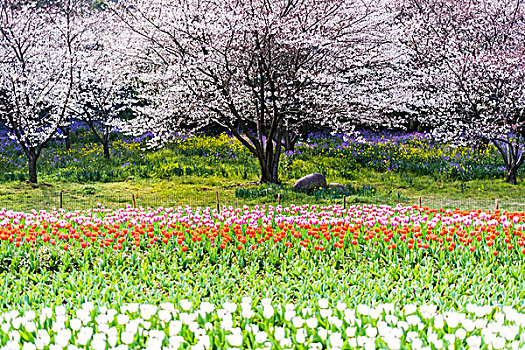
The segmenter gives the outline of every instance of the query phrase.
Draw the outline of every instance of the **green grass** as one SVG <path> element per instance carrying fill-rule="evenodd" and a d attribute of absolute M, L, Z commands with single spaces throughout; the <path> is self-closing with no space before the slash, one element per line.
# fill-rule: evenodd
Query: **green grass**
<path fill-rule="evenodd" d="M 328 189 L 320 196 L 291 192 L 295 179 L 287 179 L 279 186 L 253 184 L 256 179 L 247 180 L 214 176 L 207 177 L 189 176 L 177 176 L 170 179 L 140 179 L 115 182 L 83 183 L 51 181 L 44 179 L 42 183 L 36 186 L 23 182 L 9 182 L 0 184 L 0 207 L 11 209 L 22 210 L 58 208 L 60 204 L 60 191 L 62 191 L 62 205 L 64 209 L 72 210 L 89 208 L 99 203 L 108 208 L 117 208 L 132 204 L 132 195 L 134 195 L 136 205 L 145 207 L 190 205 L 195 206 L 216 206 L 216 191 L 218 191 L 220 205 L 251 205 L 269 203 L 277 204 L 277 193 L 281 192 L 281 204 L 332 203 L 342 203 L 342 197 L 334 198 Z M 525 185 L 522 180 L 516 187 L 499 180 L 474 180 L 467 182 L 448 182 L 434 181 L 428 176 L 409 176 L 393 173 L 379 173 L 372 170 L 363 169 L 355 174 L 354 180 L 350 181 L 340 178 L 328 178 L 328 182 L 339 182 L 356 188 L 371 187 L 375 192 L 346 196 L 347 205 L 356 203 L 417 205 L 421 196 L 423 206 L 468 209 L 494 209 L 495 199 L 499 199 L 499 208 L 506 210 L 525 210 L 525 203 L 523 196 Z M 261 193 L 260 196 L 250 198 L 236 196 L 236 190 Z"/>

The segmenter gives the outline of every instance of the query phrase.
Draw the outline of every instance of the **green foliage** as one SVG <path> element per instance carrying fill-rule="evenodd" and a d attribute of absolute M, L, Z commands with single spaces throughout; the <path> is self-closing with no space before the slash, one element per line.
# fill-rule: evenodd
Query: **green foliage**
<path fill-rule="evenodd" d="M 391 258 L 372 260 L 366 259 L 361 254 L 344 256 L 343 263 L 337 263 L 337 257 L 309 253 L 293 259 L 285 256 L 272 257 L 260 255 L 247 259 L 240 254 L 228 252 L 215 256 L 199 253 L 183 255 L 167 247 L 159 250 L 124 251 L 117 253 L 110 250 L 103 253 L 93 250 L 88 254 L 82 255 L 74 251 L 63 252 L 59 247 L 40 250 L 32 256 L 25 252 L 12 252 L 11 258 L 4 254 L 0 260 L 1 269 L 3 290 L 1 308 L 6 310 L 16 306 L 37 309 L 45 305 L 64 304 L 69 308 L 80 306 L 85 301 L 94 300 L 107 305 L 117 305 L 127 302 L 143 302 L 156 304 L 166 301 L 175 301 L 185 298 L 197 301 L 239 301 L 244 296 L 251 296 L 257 300 L 268 296 L 280 303 L 293 302 L 298 304 L 309 303 L 323 297 L 347 302 L 351 308 L 363 303 L 370 305 L 381 303 L 433 303 L 445 308 L 456 309 L 470 302 L 484 304 L 517 305 L 516 301 L 525 298 L 524 267 L 522 263 L 505 264 L 501 261 L 474 261 L 460 257 L 454 262 L 430 256 L 402 261 Z"/>

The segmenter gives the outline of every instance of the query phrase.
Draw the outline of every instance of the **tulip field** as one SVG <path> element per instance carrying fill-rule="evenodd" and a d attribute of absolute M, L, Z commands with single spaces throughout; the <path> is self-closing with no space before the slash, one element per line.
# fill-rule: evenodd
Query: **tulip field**
<path fill-rule="evenodd" d="M 360 206 L 268 206 L 223 207 L 219 210 L 199 207 L 106 209 L 102 206 L 87 210 L 70 212 L 60 209 L 23 212 L 0 209 L 0 266 L 2 289 L 0 321 L 0 346 L 4 349 L 157 349 L 213 349 L 236 348 L 285 349 L 349 349 L 353 348 L 430 349 L 450 348 L 515 349 L 525 347 L 525 304 L 525 213 L 441 210 L 420 207 Z"/>

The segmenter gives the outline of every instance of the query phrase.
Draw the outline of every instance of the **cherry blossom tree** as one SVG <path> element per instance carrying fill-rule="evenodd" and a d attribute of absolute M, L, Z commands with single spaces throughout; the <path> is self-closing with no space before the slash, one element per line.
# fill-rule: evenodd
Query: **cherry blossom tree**
<path fill-rule="evenodd" d="M 84 5 L 80 2 L 68 0 L 51 4 L 45 4 L 38 1 L 26 1 L 0 0 L 0 118 L 4 121 L 12 136 L 20 145 L 28 160 L 29 181 L 37 184 L 37 161 L 43 148 L 56 134 L 66 115 L 66 108 L 70 98 L 73 85 L 73 72 L 76 46 L 81 32 L 75 25 L 75 20 Z"/>
<path fill-rule="evenodd" d="M 367 116 L 370 122 L 382 123 L 380 116 L 370 118 L 374 110 L 354 107 L 361 101 L 367 85 L 356 76 L 366 79 L 364 71 L 385 60 L 384 55 L 376 56 L 388 36 L 386 31 L 390 18 L 381 1 L 311 0 L 254 0 L 250 1 L 230 0 L 219 1 L 209 0 L 130 0 L 113 4 L 113 9 L 134 39 L 131 55 L 138 58 L 139 78 L 143 85 L 140 97 L 150 102 L 141 110 L 141 116 L 128 125 L 128 131 L 143 132 L 154 131 L 160 140 L 182 126 L 189 126 L 196 130 L 212 123 L 219 124 L 228 130 L 258 159 L 261 170 L 261 182 L 279 183 L 278 165 L 283 146 L 290 147 L 306 125 L 322 126 L 334 130 L 349 130 Z"/>
<path fill-rule="evenodd" d="M 94 10 L 90 17 L 86 21 L 86 34 L 77 54 L 77 64 L 75 68 L 75 83 L 72 96 L 71 115 L 86 123 L 102 146 L 105 159 L 110 159 L 110 137 L 113 131 L 117 130 L 122 121 L 120 117 L 130 106 L 133 100 L 132 93 L 133 82 L 130 73 L 131 64 L 127 59 L 125 53 L 119 49 L 124 43 L 125 38 L 121 36 L 119 30 L 113 24 L 117 19 L 113 17 L 113 13 L 103 8 Z"/>
<path fill-rule="evenodd" d="M 421 114 L 423 122 L 436 128 L 436 132 L 445 139 L 454 141 L 483 140 L 493 143 L 502 155 L 506 169 L 506 182 L 516 184 L 518 170 L 525 160 L 523 149 L 525 136 L 525 10 L 520 0 L 408 0 L 401 3 L 399 20 L 406 25 L 401 41 L 411 62 L 410 79 L 418 80 L 414 90 L 406 101 Z"/>

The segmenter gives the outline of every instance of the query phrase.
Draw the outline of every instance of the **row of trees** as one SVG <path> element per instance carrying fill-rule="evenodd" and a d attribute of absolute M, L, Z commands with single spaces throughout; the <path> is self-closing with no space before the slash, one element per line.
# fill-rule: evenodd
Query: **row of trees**
<path fill-rule="evenodd" d="M 213 124 L 226 128 L 259 160 L 262 182 L 279 182 L 278 162 L 283 149 L 291 149 L 301 133 L 313 126 L 351 133 L 356 125 L 374 127 L 401 127 L 409 119 L 430 128 L 445 141 L 492 141 L 502 154 L 507 170 L 506 181 L 515 184 L 517 171 L 525 159 L 521 142 L 525 135 L 525 58 L 525 13 L 519 0 L 360 0 L 250 0 L 126 0 L 92 3 L 79 0 L 63 0 L 55 2 L 0 0 L 0 115 L 28 157 L 30 181 L 37 182 L 36 163 L 42 149 L 60 130 L 67 136 L 70 118 L 85 120 L 104 147 L 104 154 L 109 157 L 109 134 L 114 127 L 131 134 L 153 133 L 159 145 L 180 128 L 199 130 Z M 133 109 L 134 118 L 125 121 L 119 116 L 124 109 Z"/>

